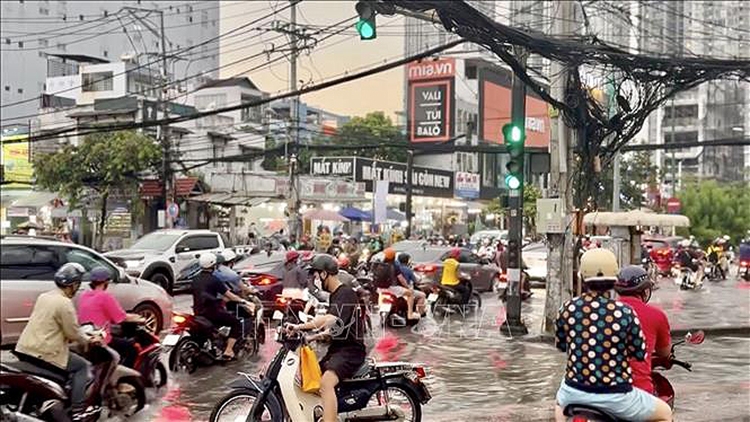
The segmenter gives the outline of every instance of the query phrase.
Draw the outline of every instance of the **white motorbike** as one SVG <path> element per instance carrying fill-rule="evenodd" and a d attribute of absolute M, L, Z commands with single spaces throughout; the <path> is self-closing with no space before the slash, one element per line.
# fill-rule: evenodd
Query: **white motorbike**
<path fill-rule="evenodd" d="M 300 365 L 299 348 L 307 343 L 305 337 L 299 334 L 288 336 L 283 329 L 284 315 L 277 310 L 272 318 L 281 322 L 275 336 L 281 346 L 263 374 L 257 378 L 245 373 L 240 373 L 241 377 L 230 384 L 232 391 L 219 401 L 210 415 L 210 422 L 234 421 L 307 422 L 317 422 L 321 420 L 323 410 L 320 395 L 303 392 L 295 379 Z M 382 363 L 378 364 L 367 360 L 351 379 L 343 380 L 337 388 L 339 419 L 347 422 L 382 421 L 418 422 L 423 418 L 421 406 L 431 400 L 431 395 L 422 380 L 426 377 L 425 367 L 405 362 Z M 303 314 L 298 317 L 304 321 L 307 317 Z"/>

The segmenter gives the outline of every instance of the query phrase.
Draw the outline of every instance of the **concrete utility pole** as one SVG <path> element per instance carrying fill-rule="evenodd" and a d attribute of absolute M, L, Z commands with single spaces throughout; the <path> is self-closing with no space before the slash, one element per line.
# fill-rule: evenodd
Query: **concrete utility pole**
<path fill-rule="evenodd" d="M 615 154 L 613 162 L 613 190 L 612 207 L 612 211 L 616 212 L 620 211 L 620 191 L 621 177 L 620 173 L 621 159 L 620 153 L 619 152 Z"/>
<path fill-rule="evenodd" d="M 566 224 L 563 233 L 548 233 L 547 238 L 548 260 L 545 307 L 545 317 L 543 323 L 543 331 L 552 333 L 557 314 L 564 301 L 570 298 L 573 286 L 573 273 L 575 254 L 575 240 L 571 230 L 571 224 Z M 565 124 L 561 113 L 552 126 L 558 130 L 553 131 L 550 147 L 551 158 L 550 185 L 550 197 L 563 198 L 563 213 L 569 217 L 574 208 L 569 176 L 575 167 L 575 157 L 572 150 L 572 131 Z M 558 0 L 552 10 L 557 11 L 552 18 L 554 23 L 553 35 L 560 36 L 571 35 L 575 16 L 573 7 L 575 3 L 564 0 Z M 567 74 L 563 64 L 552 60 L 550 72 L 555 77 L 552 81 L 551 92 L 555 98 L 564 98 L 567 86 Z"/>
<path fill-rule="evenodd" d="M 291 125 L 290 139 L 293 135 L 294 144 L 289 162 L 290 180 L 288 209 L 289 211 L 289 232 L 300 238 L 302 234 L 300 208 L 299 155 L 299 127 L 302 121 L 299 115 L 299 95 L 291 99 L 290 106 L 290 117 Z M 296 25 L 297 17 L 297 3 L 301 0 L 290 0 L 291 4 L 289 32 L 291 45 L 290 62 L 290 90 L 293 92 L 297 90 L 297 81 L 298 37 Z"/>
<path fill-rule="evenodd" d="M 406 187 L 405 210 L 407 225 L 405 231 L 405 239 L 410 239 L 412 232 L 412 195 L 412 185 L 413 181 L 412 179 L 414 155 L 414 151 L 410 148 L 407 152 L 407 164 Z"/>
<path fill-rule="evenodd" d="M 521 319 L 521 292 L 522 270 L 523 218 L 523 191 L 525 184 L 525 171 L 523 163 L 524 159 L 522 154 L 520 161 L 521 167 L 521 183 L 519 189 L 509 189 L 508 205 L 510 211 L 508 221 L 509 225 L 508 238 L 507 264 L 508 290 L 506 308 L 506 319 L 501 328 L 501 332 L 511 335 L 523 335 L 528 334 L 528 330 Z M 521 129 L 521 133 L 525 133 L 525 113 L 526 85 L 514 72 L 512 85 L 511 123 Z M 514 52 L 524 67 L 528 55 L 523 49 L 516 47 Z"/>

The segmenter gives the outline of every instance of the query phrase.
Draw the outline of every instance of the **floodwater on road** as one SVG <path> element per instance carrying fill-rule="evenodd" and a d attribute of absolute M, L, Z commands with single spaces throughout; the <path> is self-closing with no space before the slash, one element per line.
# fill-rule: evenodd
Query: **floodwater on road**
<path fill-rule="evenodd" d="M 440 415 L 482 411 L 492 412 L 502 405 L 530 404 L 552 400 L 560 383 L 566 355 L 556 351 L 551 344 L 509 338 L 499 333 L 499 328 L 506 310 L 492 295 L 485 295 L 483 311 L 464 320 L 437 321 L 428 316 L 415 327 L 377 332 L 370 342 L 370 356 L 380 361 L 394 361 L 399 360 L 425 363 L 431 370 L 427 383 L 434 398 L 424 407 L 424 420 L 436 419 Z M 239 370 L 257 375 L 271 358 L 279 346 L 270 340 L 261 349 L 258 357 L 247 361 L 199 369 L 195 374 L 174 374 L 168 385 L 137 420 L 144 421 L 206 421 L 213 406 L 229 390 L 227 386 Z M 679 409 L 680 386 L 711 385 L 735 386 L 739 389 L 750 389 L 750 337 L 712 337 L 708 335 L 703 345 L 686 345 L 677 349 L 677 358 L 693 363 L 693 373 L 677 367 L 667 373 L 677 392 Z M 667 283 L 655 294 L 654 299 L 677 323 L 705 327 L 711 319 L 720 325 L 748 323 L 750 290 L 742 289 L 728 281 L 725 285 L 713 285 L 700 292 L 682 292 Z M 524 307 L 525 320 L 532 332 L 538 332 L 543 304 L 543 290 L 538 292 Z"/>

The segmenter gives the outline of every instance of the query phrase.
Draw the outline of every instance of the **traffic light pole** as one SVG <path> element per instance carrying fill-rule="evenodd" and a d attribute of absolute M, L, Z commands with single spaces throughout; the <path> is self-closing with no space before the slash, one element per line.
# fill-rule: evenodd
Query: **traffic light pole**
<path fill-rule="evenodd" d="M 528 334 L 528 330 L 521 320 L 521 291 L 522 265 L 521 252 L 523 235 L 522 231 L 523 225 L 523 197 L 524 177 L 523 154 L 520 159 L 521 169 L 519 173 L 521 181 L 520 189 L 509 189 L 508 200 L 509 209 L 508 228 L 507 272 L 508 282 L 508 287 L 506 307 L 506 319 L 501 328 L 501 332 L 505 333 L 511 336 Z M 512 84 L 511 123 L 515 126 L 521 128 L 521 132 L 525 134 L 525 110 L 526 88 L 525 83 L 514 74 Z M 525 65 L 526 53 L 517 48 L 516 53 L 521 59 L 521 63 Z"/>

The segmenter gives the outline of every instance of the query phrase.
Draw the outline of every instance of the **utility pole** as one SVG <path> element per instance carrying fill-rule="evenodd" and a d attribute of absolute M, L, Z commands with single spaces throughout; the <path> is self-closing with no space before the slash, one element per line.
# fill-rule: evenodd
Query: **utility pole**
<path fill-rule="evenodd" d="M 558 110 L 558 116 L 552 127 L 557 129 L 552 134 L 550 148 L 551 157 L 550 186 L 550 197 L 556 197 L 562 200 L 563 213 L 567 218 L 565 226 L 561 233 L 547 233 L 548 242 L 547 277 L 545 307 L 545 317 L 543 323 L 543 331 L 548 333 L 554 331 L 554 323 L 559 309 L 565 301 L 570 298 L 573 288 L 573 272 L 575 257 L 575 240 L 570 229 L 571 224 L 567 224 L 574 209 L 572 192 L 569 179 L 575 165 L 575 157 L 571 149 L 573 133 L 571 129 L 565 125 L 562 112 Z M 572 24 L 575 20 L 573 2 L 558 0 L 552 10 L 556 11 L 553 21 L 553 35 L 558 36 L 572 35 Z M 556 76 L 551 80 L 551 94 L 556 98 L 565 98 L 567 87 L 567 72 L 562 64 L 556 61 L 551 61 L 550 75 Z"/>
<path fill-rule="evenodd" d="M 620 173 L 621 157 L 619 152 L 614 154 L 613 173 L 613 190 L 612 207 L 612 211 L 616 212 L 620 211 L 620 189 L 621 177 Z"/>
<path fill-rule="evenodd" d="M 521 139 L 521 152 L 518 163 L 521 169 L 516 169 L 516 174 L 521 184 L 514 187 L 511 183 L 505 182 L 508 186 L 509 223 L 507 261 L 508 290 L 506 308 L 506 319 L 501 328 L 501 332 L 506 333 L 511 336 L 528 334 L 528 330 L 521 319 L 521 295 L 522 269 L 523 213 L 524 167 L 523 141 L 525 130 L 525 111 L 526 85 L 515 73 L 512 80 L 511 128 L 520 130 L 519 135 Z M 525 66 L 527 53 L 517 46 L 514 50 L 522 65 Z M 503 134 L 507 137 L 514 134 Z M 513 172 L 508 175 L 513 177 Z"/>
<path fill-rule="evenodd" d="M 405 231 L 405 238 L 408 239 L 411 237 L 412 231 L 412 179 L 414 155 L 414 151 L 411 149 L 407 149 L 407 164 L 406 187 L 406 194 L 405 207 L 406 221 L 407 225 Z"/>
<path fill-rule="evenodd" d="M 672 149 L 671 159 L 672 185 L 672 197 L 676 197 L 677 193 L 677 183 L 676 174 L 677 168 L 676 153 L 676 149 Z M 675 106 L 674 95 L 671 100 L 670 118 L 671 122 L 671 127 L 670 140 L 673 146 L 675 143 Z"/>
<path fill-rule="evenodd" d="M 301 238 L 302 232 L 301 217 L 299 213 L 301 204 L 299 193 L 300 192 L 299 169 L 300 165 L 299 160 L 299 127 L 302 121 L 299 115 L 299 106 L 300 96 L 294 96 L 290 102 L 290 116 L 291 126 L 290 137 L 293 141 L 292 153 L 289 159 L 290 184 L 289 189 L 288 207 L 289 213 L 289 228 L 290 234 L 294 234 L 297 238 Z M 288 33 L 290 37 L 291 46 L 290 61 L 290 90 L 293 92 L 297 91 L 297 67 L 298 53 L 297 14 L 297 3 L 301 0 L 290 0 L 291 4 L 289 29 Z"/>

